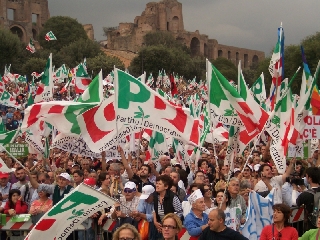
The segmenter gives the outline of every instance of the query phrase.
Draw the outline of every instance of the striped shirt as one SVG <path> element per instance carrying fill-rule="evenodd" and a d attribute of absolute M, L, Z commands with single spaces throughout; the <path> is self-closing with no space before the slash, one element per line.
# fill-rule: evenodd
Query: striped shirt
<path fill-rule="evenodd" d="M 182 208 L 181 203 L 178 197 L 176 196 L 174 196 L 173 201 L 173 206 L 175 210 L 175 212 L 181 219 L 182 215 Z M 163 205 L 160 202 L 160 200 L 158 200 L 158 214 L 162 222 L 163 217 L 165 216 L 164 211 Z"/>

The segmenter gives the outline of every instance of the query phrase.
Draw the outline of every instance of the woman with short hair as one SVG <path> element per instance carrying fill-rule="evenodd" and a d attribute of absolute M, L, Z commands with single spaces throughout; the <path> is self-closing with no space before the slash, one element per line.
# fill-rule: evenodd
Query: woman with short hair
<path fill-rule="evenodd" d="M 260 240 L 267 240 L 280 239 L 291 240 L 298 240 L 298 234 L 297 230 L 293 227 L 291 227 L 289 221 L 291 213 L 290 207 L 286 205 L 281 203 L 282 204 L 275 204 L 273 207 L 273 224 L 265 226 L 262 230 L 260 238 Z"/>
<path fill-rule="evenodd" d="M 128 223 L 124 223 L 126 224 L 121 225 L 113 234 L 112 240 L 141 240 L 140 236 L 136 228 L 132 225 Z"/>
<path fill-rule="evenodd" d="M 162 229 L 163 239 L 166 240 L 178 240 L 178 233 L 181 231 L 182 227 L 182 223 L 180 219 L 177 215 L 173 213 L 170 213 L 165 216 L 164 217 L 162 221 Z"/>

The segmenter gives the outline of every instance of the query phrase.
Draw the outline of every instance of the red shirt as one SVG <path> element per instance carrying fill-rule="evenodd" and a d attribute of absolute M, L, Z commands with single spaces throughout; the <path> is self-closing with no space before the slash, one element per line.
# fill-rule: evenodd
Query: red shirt
<path fill-rule="evenodd" d="M 274 225 L 269 225 L 263 228 L 261 233 L 260 240 L 272 240 L 274 236 L 274 239 L 278 239 L 279 231 L 274 226 L 274 231 L 272 230 L 273 226 Z M 296 229 L 292 227 L 288 226 L 288 227 L 283 228 L 280 232 L 281 237 L 279 239 L 284 240 L 298 240 L 298 233 Z"/>
<path fill-rule="evenodd" d="M 16 211 L 16 214 L 24 214 L 28 212 L 28 208 L 27 204 L 19 200 L 18 200 L 13 209 Z M 9 201 L 7 201 L 5 206 L 4 209 L 4 213 L 9 215 L 8 210 L 12 208 L 9 207 Z"/>

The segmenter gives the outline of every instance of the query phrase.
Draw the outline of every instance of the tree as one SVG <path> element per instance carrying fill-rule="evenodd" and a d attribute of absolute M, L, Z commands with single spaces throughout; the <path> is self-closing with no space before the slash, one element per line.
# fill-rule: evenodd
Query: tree
<path fill-rule="evenodd" d="M 238 75 L 238 71 L 236 66 L 229 60 L 225 58 L 221 57 L 216 58 L 218 59 L 212 61 L 212 64 L 224 75 L 227 80 L 232 80 L 235 82 L 237 82 Z"/>
<path fill-rule="evenodd" d="M 12 33 L 8 30 L 2 29 L 0 29 L 0 50 L 1 54 L 0 63 L 0 71 L 2 72 L 5 66 L 5 65 L 14 64 L 21 53 L 22 49 L 21 45 L 20 40 L 17 35 L 16 35 Z"/>
<path fill-rule="evenodd" d="M 154 78 L 158 74 L 159 70 L 165 70 L 167 74 L 172 73 L 178 73 L 189 79 L 193 78 L 195 73 L 202 72 L 200 70 L 197 72 L 197 68 L 196 61 L 192 62 L 191 56 L 181 49 L 179 48 L 169 48 L 163 45 L 157 45 L 155 46 L 147 46 L 142 48 L 138 54 L 132 61 L 129 68 L 130 73 L 137 77 L 142 74 L 142 69 L 148 73 L 146 74 L 153 73 Z M 199 79 L 202 77 L 198 74 L 197 77 Z"/>
<path fill-rule="evenodd" d="M 22 67 L 23 73 L 29 77 L 31 77 L 31 73 L 33 72 L 42 73 L 44 71 L 46 64 L 47 60 L 38 58 L 31 58 L 25 62 Z"/>
<path fill-rule="evenodd" d="M 75 41 L 82 39 L 88 39 L 87 35 L 82 25 L 75 19 L 69 17 L 63 16 L 56 16 L 50 18 L 45 24 L 39 35 L 39 41 L 41 46 L 46 49 L 52 49 L 58 51 L 63 47 Z M 56 41 L 46 41 L 45 38 L 46 33 L 50 31 L 53 32 L 57 39 Z"/>
<path fill-rule="evenodd" d="M 114 68 L 114 66 L 120 69 L 124 70 L 124 65 L 120 59 L 116 57 L 106 56 L 106 55 L 102 53 L 92 58 L 88 58 L 87 61 L 87 65 L 88 71 L 89 73 L 93 73 L 93 76 L 97 75 L 100 71 L 102 69 L 103 76 L 106 77 Z"/>
<path fill-rule="evenodd" d="M 84 58 L 92 58 L 102 53 L 100 46 L 98 43 L 93 41 L 89 39 L 80 39 L 80 40 L 73 42 L 66 46 L 61 49 L 60 52 L 63 56 L 65 56 L 64 60 L 66 65 L 70 66 L 74 66 L 78 64 L 83 61 Z"/>

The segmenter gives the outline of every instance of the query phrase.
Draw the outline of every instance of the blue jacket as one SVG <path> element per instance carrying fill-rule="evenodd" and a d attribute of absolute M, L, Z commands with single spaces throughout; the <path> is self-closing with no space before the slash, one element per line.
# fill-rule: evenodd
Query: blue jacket
<path fill-rule="evenodd" d="M 197 217 L 195 215 L 192 210 L 191 210 L 189 214 L 188 213 L 184 221 L 184 226 L 187 230 L 190 236 L 198 236 L 202 233 L 201 226 L 202 226 L 208 223 L 208 215 L 205 213 L 202 214 L 202 219 L 200 219 Z"/>

